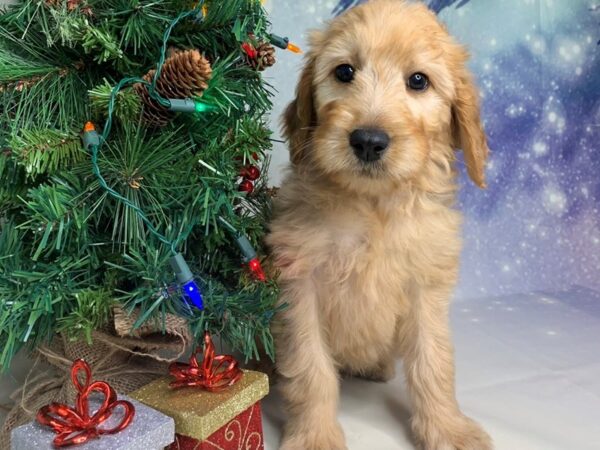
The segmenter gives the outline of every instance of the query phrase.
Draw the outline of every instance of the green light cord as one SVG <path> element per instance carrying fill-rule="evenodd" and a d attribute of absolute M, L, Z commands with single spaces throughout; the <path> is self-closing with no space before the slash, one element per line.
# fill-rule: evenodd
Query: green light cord
<path fill-rule="evenodd" d="M 108 105 L 107 117 L 99 145 L 91 146 L 91 154 L 92 170 L 94 174 L 99 181 L 100 185 L 107 193 L 133 210 L 146 225 L 149 231 L 161 242 L 168 245 L 173 254 L 177 253 L 176 249 L 182 238 L 181 234 L 176 240 L 172 241 L 158 231 L 140 207 L 133 203 L 125 197 L 110 187 L 102 175 L 98 163 L 98 155 L 102 144 L 107 141 L 109 135 L 111 130 L 116 98 L 121 89 L 131 84 L 140 83 L 146 85 L 148 88 L 149 95 L 163 106 L 170 107 L 170 102 L 157 93 L 155 87 L 166 58 L 167 46 L 168 40 L 173 29 L 178 22 L 185 18 L 200 12 L 204 1 L 200 0 L 198 4 L 191 10 L 181 13 L 173 20 L 164 32 L 160 56 L 155 75 L 151 83 L 139 77 L 131 77 L 123 79 L 112 89 Z"/>
<path fill-rule="evenodd" d="M 219 222 L 223 225 L 235 236 L 239 236 L 240 234 L 238 230 L 231 224 L 225 219 L 221 216 L 218 217 Z"/>
<path fill-rule="evenodd" d="M 123 78 L 112 90 L 108 105 L 107 120 L 106 120 L 101 140 L 101 144 L 106 141 L 110 132 L 112 125 L 112 120 L 114 108 L 115 107 L 116 97 L 121 89 L 127 85 L 130 84 L 140 83 L 148 86 L 151 84 L 141 78 L 137 77 Z"/>
<path fill-rule="evenodd" d="M 102 188 L 109 194 L 123 203 L 128 207 L 134 210 L 142 221 L 145 223 L 151 233 L 158 239 L 165 244 L 168 245 L 173 253 L 177 253 L 176 248 L 176 241 L 171 241 L 158 231 L 140 208 L 123 196 L 109 186 L 103 176 L 101 175 L 97 161 L 98 157 L 99 146 L 91 146 L 92 156 L 92 169 L 94 174 L 97 178 Z"/>

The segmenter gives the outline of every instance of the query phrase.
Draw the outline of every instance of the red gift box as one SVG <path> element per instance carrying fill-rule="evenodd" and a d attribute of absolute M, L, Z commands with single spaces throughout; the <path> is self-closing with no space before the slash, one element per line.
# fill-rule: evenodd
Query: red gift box
<path fill-rule="evenodd" d="M 263 373 L 245 370 L 241 380 L 221 391 L 211 392 L 195 387 L 186 387 L 179 389 L 173 389 L 168 386 L 172 379 L 167 377 L 159 379 L 147 385 L 129 396 L 175 419 L 176 441 L 167 448 L 171 450 L 260 450 L 264 448 L 260 400 L 269 392 L 268 377 Z"/>
<path fill-rule="evenodd" d="M 169 446 L 167 450 L 222 450 L 226 449 L 247 450 L 263 450 L 264 446 L 260 403 L 257 402 L 234 418 L 211 435 L 206 440 L 202 441 L 186 436 L 180 434 L 176 434 L 174 443 Z"/>

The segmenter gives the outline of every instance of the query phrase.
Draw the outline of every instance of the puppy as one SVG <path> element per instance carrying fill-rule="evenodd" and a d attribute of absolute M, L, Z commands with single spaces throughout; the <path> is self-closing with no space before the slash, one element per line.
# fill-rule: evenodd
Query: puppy
<path fill-rule="evenodd" d="M 325 31 L 313 33 L 295 99 L 284 114 L 284 130 L 290 144 L 292 167 L 278 194 L 268 240 L 279 275 L 282 303 L 287 304 L 275 328 L 277 365 L 289 416 L 280 448 L 287 450 L 336 450 L 346 448 L 343 432 L 336 418 L 339 396 L 339 372 L 343 372 L 378 380 L 388 380 L 394 376 L 395 358 L 401 357 L 414 408 L 412 426 L 417 443 L 426 450 L 491 450 L 491 440 L 479 425 L 461 413 L 455 397 L 453 353 L 448 322 L 449 299 L 458 276 L 461 214 L 453 208 L 456 190 L 455 147 L 463 150 L 468 173 L 475 184 L 484 188 L 484 168 L 488 150 L 479 115 L 478 95 L 465 65 L 468 56 L 424 5 L 396 0 L 375 0 L 352 9 L 332 22 Z"/>

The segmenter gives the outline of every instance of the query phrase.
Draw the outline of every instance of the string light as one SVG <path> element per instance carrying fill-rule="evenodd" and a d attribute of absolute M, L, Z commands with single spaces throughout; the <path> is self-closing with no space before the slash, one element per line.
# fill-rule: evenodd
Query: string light
<path fill-rule="evenodd" d="M 109 186 L 100 171 L 98 163 L 98 156 L 101 145 L 106 141 L 110 132 L 117 94 L 125 87 L 137 83 L 141 83 L 148 87 L 150 97 L 166 108 L 173 112 L 194 113 L 205 113 L 216 110 L 216 106 L 189 98 L 183 99 L 165 99 L 156 90 L 156 85 L 166 58 L 167 45 L 171 32 L 177 23 L 184 18 L 200 14 L 205 17 L 207 13 L 206 6 L 202 0 L 193 9 L 179 14 L 169 25 L 165 31 L 159 60 L 155 74 L 151 82 L 138 77 L 124 78 L 112 89 L 108 105 L 107 119 L 101 136 L 92 122 L 87 122 L 84 126 L 81 138 L 84 148 L 91 153 L 92 170 L 98 179 L 101 187 L 109 194 L 133 210 L 146 225 L 149 231 L 160 241 L 169 246 L 173 255 L 170 262 L 181 288 L 182 293 L 186 299 L 199 309 L 203 310 L 204 306 L 201 292 L 187 263 L 182 254 L 176 251 L 177 245 L 183 236 L 179 236 L 176 240 L 172 241 L 158 231 L 140 208 Z M 236 237 L 236 242 L 243 255 L 243 259 L 257 279 L 265 282 L 266 278 L 255 251 L 247 237 L 239 233 L 225 219 L 221 220 Z M 278 47 L 297 53 L 302 51 L 293 44 L 289 43 L 289 39 L 271 35 L 271 42 Z"/>
<path fill-rule="evenodd" d="M 199 101 L 188 98 L 184 99 L 166 99 L 169 103 L 168 109 L 175 112 L 192 113 L 196 112 L 201 113 L 214 111 L 216 108 L 215 106 Z"/>
<path fill-rule="evenodd" d="M 93 123 L 89 121 L 84 125 L 82 139 L 83 145 L 86 150 L 90 151 L 93 146 L 100 146 L 100 138 L 97 132 Z"/>
<path fill-rule="evenodd" d="M 246 236 L 240 233 L 229 223 L 223 217 L 219 216 L 218 219 L 234 236 L 237 244 L 243 256 L 243 261 L 248 267 L 252 274 L 260 281 L 266 281 L 266 277 L 261 265 L 260 261 L 258 258 L 257 253 L 249 240 Z"/>
<path fill-rule="evenodd" d="M 289 41 L 289 38 L 279 36 L 272 33 L 269 37 L 272 44 L 282 49 L 291 51 L 291 52 L 299 54 L 302 53 L 302 49 Z"/>
<path fill-rule="evenodd" d="M 241 251 L 243 255 L 243 260 L 247 265 L 249 269 L 258 280 L 262 281 L 266 281 L 266 277 L 262 268 L 256 252 L 252 245 L 248 239 L 245 235 L 237 235 L 236 238 L 236 242 Z"/>
<path fill-rule="evenodd" d="M 178 253 L 170 259 L 171 266 L 176 275 L 177 279 L 181 286 L 182 294 L 196 307 L 201 310 L 204 308 L 202 296 L 199 288 L 194 279 L 194 277 L 186 261 L 181 253 Z"/>
<path fill-rule="evenodd" d="M 261 281 L 266 281 L 266 277 L 259 261 L 258 258 L 252 258 L 248 263 L 249 268 L 254 275 Z"/>
<path fill-rule="evenodd" d="M 199 288 L 189 267 L 182 254 L 175 251 L 177 245 L 177 241 L 170 241 L 166 237 L 159 233 L 140 208 L 118 193 L 108 186 L 105 180 L 100 173 L 97 162 L 98 151 L 101 141 L 93 123 L 88 121 L 83 128 L 82 141 L 84 146 L 92 155 L 93 171 L 98 178 L 102 187 L 114 197 L 121 201 L 134 210 L 147 226 L 150 231 L 162 242 L 170 246 L 171 250 L 174 254 L 170 261 L 172 267 L 181 286 L 182 293 L 186 299 L 199 309 L 203 310 L 203 299 Z"/>

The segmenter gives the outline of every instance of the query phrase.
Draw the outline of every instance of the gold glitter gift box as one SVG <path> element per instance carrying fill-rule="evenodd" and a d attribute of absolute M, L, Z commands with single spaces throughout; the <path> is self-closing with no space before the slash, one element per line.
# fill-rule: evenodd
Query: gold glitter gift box
<path fill-rule="evenodd" d="M 176 441 L 167 448 L 173 450 L 260 450 L 264 449 L 260 400 L 268 394 L 269 389 L 268 376 L 259 372 L 244 370 L 244 374 L 238 382 L 222 391 L 211 392 L 195 387 L 173 389 L 168 386 L 173 379 L 169 377 L 158 379 L 129 395 L 135 399 L 173 418 L 175 422 Z"/>

